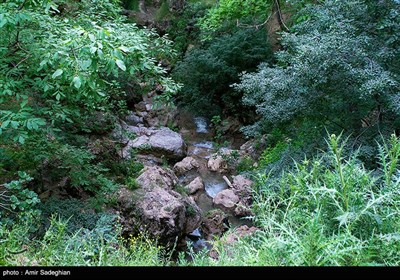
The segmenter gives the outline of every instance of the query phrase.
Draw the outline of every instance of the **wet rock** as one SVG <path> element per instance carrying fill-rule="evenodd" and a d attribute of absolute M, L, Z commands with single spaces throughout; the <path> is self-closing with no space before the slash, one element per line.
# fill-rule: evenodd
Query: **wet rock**
<path fill-rule="evenodd" d="M 200 190 L 204 189 L 204 184 L 202 179 L 200 178 L 202 177 L 196 177 L 195 179 L 186 186 L 185 187 L 189 194 L 193 194 Z"/>
<path fill-rule="evenodd" d="M 199 163 L 198 162 L 195 158 L 191 157 L 185 157 L 183 160 L 175 164 L 173 169 L 178 176 L 182 175 L 191 170 L 196 169 L 199 167 Z"/>
<path fill-rule="evenodd" d="M 227 190 L 223 190 L 216 195 L 213 200 L 213 203 L 217 205 L 221 205 L 226 208 L 229 209 L 233 209 L 239 201 L 239 197 L 236 195 L 232 189 L 225 189 Z"/>
<path fill-rule="evenodd" d="M 156 187 L 160 187 L 166 189 L 173 189 L 177 183 L 178 179 L 171 169 L 164 168 L 157 166 L 152 166 L 150 167 L 145 167 L 142 172 L 140 176 L 136 180 L 137 184 L 144 189 L 151 189 Z"/>
<path fill-rule="evenodd" d="M 208 213 L 203 219 L 202 226 L 201 224 L 201 229 L 203 233 L 206 240 L 211 240 L 216 236 L 222 236 L 223 233 L 228 230 L 228 218 L 227 214 L 222 211 L 218 209 L 219 210 L 213 210 Z"/>

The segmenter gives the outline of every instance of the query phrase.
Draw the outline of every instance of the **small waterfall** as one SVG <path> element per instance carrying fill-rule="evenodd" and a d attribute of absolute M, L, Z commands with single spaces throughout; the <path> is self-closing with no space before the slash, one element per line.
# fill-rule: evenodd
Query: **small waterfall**
<path fill-rule="evenodd" d="M 217 180 L 215 177 L 214 180 L 209 181 L 205 181 L 205 190 L 208 195 L 212 198 L 213 198 L 220 192 L 228 187 L 225 181 L 221 179 L 222 180 Z"/>
<path fill-rule="evenodd" d="M 196 117 L 195 116 L 194 121 L 196 125 L 196 132 L 199 133 L 208 133 L 208 127 L 206 119 L 203 117 Z"/>

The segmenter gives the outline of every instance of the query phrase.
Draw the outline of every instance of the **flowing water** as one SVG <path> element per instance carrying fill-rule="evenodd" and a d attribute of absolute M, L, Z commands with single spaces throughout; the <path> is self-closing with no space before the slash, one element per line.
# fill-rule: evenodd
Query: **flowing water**
<path fill-rule="evenodd" d="M 205 186 L 205 190 L 201 191 L 197 196 L 196 202 L 197 204 L 204 214 L 211 210 L 218 208 L 213 203 L 213 198 L 221 191 L 228 188 L 227 184 L 220 173 L 211 171 L 207 167 L 207 162 L 211 155 L 217 152 L 218 148 L 213 141 L 213 131 L 209 127 L 207 119 L 203 117 L 194 117 L 189 114 L 181 113 L 180 126 L 182 135 L 187 145 L 187 155 L 196 159 L 200 165 L 198 171 L 189 178 L 180 178 L 189 181 L 197 176 L 201 177 Z M 197 229 L 187 237 L 192 241 L 192 245 L 195 250 L 205 247 L 209 248 L 209 244 L 202 237 L 201 232 Z M 250 224 L 248 220 L 244 220 L 234 216 L 232 213 L 227 213 L 229 225 L 233 227 L 245 224 Z M 229 148 L 239 148 L 237 147 L 233 146 Z"/>

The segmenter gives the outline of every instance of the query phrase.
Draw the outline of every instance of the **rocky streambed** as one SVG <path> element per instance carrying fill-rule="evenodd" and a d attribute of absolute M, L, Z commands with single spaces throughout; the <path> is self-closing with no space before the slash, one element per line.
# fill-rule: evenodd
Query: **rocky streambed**
<path fill-rule="evenodd" d="M 151 100 L 144 98 L 124 121 L 121 121 L 114 133 L 114 139 L 122 145 L 120 156 L 129 160 L 133 155 L 135 160 L 142 162 L 144 167 L 136 181 L 135 188 L 124 187 L 119 190 L 117 210 L 121 219 L 124 235 L 144 231 L 164 245 L 185 248 L 192 245 L 196 251 L 206 247 L 210 249 L 215 236 L 220 236 L 230 228 L 238 228 L 240 232 L 253 232 L 250 220 L 243 217 L 251 217 L 251 189 L 252 181 L 241 175 L 236 175 L 235 165 L 241 158 L 252 156 L 252 142 L 245 142 L 241 139 L 232 140 L 229 147 L 220 148 L 212 141 L 214 132 L 210 129 L 206 118 L 193 116 L 188 113 L 178 112 L 176 108 L 153 108 Z M 167 126 L 174 126 L 178 128 L 173 130 Z"/>

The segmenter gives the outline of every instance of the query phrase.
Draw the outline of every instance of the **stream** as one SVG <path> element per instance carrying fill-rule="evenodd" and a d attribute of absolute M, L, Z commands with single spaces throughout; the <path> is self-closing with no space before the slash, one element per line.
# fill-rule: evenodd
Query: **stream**
<path fill-rule="evenodd" d="M 213 202 L 213 198 L 221 191 L 229 187 L 223 178 L 223 174 L 208 170 L 207 163 L 211 155 L 217 152 L 219 148 L 213 141 L 214 130 L 208 126 L 210 125 L 205 117 L 194 117 L 189 114 L 181 113 L 181 117 L 179 122 L 180 132 L 187 145 L 187 155 L 196 159 L 200 163 L 197 172 L 192 172 L 179 178 L 183 182 L 187 182 L 198 176 L 202 178 L 205 188 L 197 196 L 196 203 L 202 211 L 204 215 L 211 210 L 219 209 Z M 196 229 L 190 236 L 194 250 L 200 250 L 205 247 L 210 248 L 203 236 L 200 229 Z M 227 223 L 229 227 L 235 227 L 243 225 L 251 225 L 250 220 L 241 219 L 235 216 L 231 212 L 223 211 L 228 215 L 228 219 Z M 230 146 L 225 148 L 238 149 L 243 142 L 243 139 L 232 139 Z"/>

